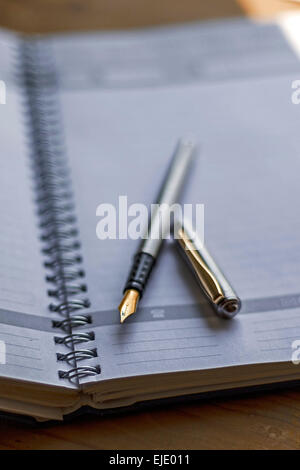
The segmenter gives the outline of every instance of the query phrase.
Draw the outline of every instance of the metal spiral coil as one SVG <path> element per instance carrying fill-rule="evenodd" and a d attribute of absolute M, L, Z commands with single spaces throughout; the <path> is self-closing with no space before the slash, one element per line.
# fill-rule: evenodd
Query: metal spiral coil
<path fill-rule="evenodd" d="M 70 177 L 66 156 L 57 93 L 58 81 L 50 49 L 46 48 L 42 40 L 31 40 L 23 39 L 20 44 L 18 63 L 21 64 L 17 78 L 22 84 L 22 88 L 25 92 L 25 118 L 28 122 L 28 136 L 32 147 L 31 163 L 35 189 L 37 209 L 42 247 L 42 252 L 45 257 L 44 265 L 48 272 L 45 280 L 53 285 L 48 289 L 48 295 L 56 301 L 49 304 L 50 311 L 58 313 L 64 319 L 52 321 L 53 328 L 60 329 L 65 336 L 55 336 L 54 341 L 71 349 L 67 354 L 57 353 L 57 359 L 73 366 L 69 371 L 59 371 L 59 378 L 73 380 L 102 373 L 99 365 L 77 367 L 77 361 L 86 360 L 97 357 L 97 349 L 75 349 L 75 345 L 95 340 L 95 335 L 93 331 L 74 333 L 73 329 L 92 324 L 92 316 L 76 313 L 80 310 L 91 307 L 89 299 L 81 296 L 87 291 L 87 286 L 84 282 L 85 273 L 81 266 L 82 260 L 78 235 Z"/>
<path fill-rule="evenodd" d="M 56 344 L 63 344 L 67 346 L 80 343 L 92 341 L 96 338 L 95 337 L 94 332 L 90 331 L 92 332 L 78 332 L 70 334 L 72 335 L 68 335 L 61 337 L 54 337 L 54 340 Z"/>
<path fill-rule="evenodd" d="M 59 328 L 63 330 L 63 331 L 67 333 L 74 328 L 81 327 L 79 326 L 84 326 L 89 323 L 91 324 L 92 320 L 90 316 L 88 315 L 72 315 L 65 319 L 60 321 L 54 320 L 52 323 L 53 328 Z"/>
<path fill-rule="evenodd" d="M 59 377 L 61 378 L 65 378 L 71 380 L 75 378 L 79 379 L 80 378 L 84 378 L 88 376 L 93 376 L 101 373 L 101 371 L 100 366 L 84 366 L 82 367 L 77 367 L 68 371 L 59 371 Z"/>
<path fill-rule="evenodd" d="M 97 357 L 97 350 L 95 349 L 85 349 L 81 350 L 78 350 L 69 352 L 65 354 L 59 353 L 57 353 L 57 360 L 60 361 L 64 361 L 69 362 L 74 360 L 78 361 L 89 358 Z"/>

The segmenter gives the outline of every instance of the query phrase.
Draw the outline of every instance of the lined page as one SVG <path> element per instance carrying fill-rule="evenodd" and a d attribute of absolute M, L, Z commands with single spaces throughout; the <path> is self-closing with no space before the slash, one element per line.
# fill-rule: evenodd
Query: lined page
<path fill-rule="evenodd" d="M 56 359 L 56 346 L 53 339 L 53 332 L 37 330 L 9 325 L 1 323 L 0 326 L 0 379 L 13 379 L 22 380 L 28 382 L 72 388 L 77 388 L 67 381 L 62 382 L 58 376 L 58 367 Z"/>
<path fill-rule="evenodd" d="M 16 60 L 16 56 L 18 39 L 14 34 L 4 30 L 0 29 L 0 80 L 4 81 L 7 84 L 13 82 L 15 77 L 15 71 L 13 68 L 13 60 Z"/>
<path fill-rule="evenodd" d="M 281 332 L 274 349 L 267 328 L 260 335 L 259 328 L 253 324 L 255 317 L 272 321 L 274 314 L 284 321 L 278 323 L 279 333 L 289 317 L 289 329 L 298 331 L 300 260 L 299 243 L 300 223 L 298 213 L 300 160 L 299 109 L 291 102 L 291 84 L 300 69 L 298 60 L 277 28 L 251 26 L 253 36 L 260 34 L 260 44 L 269 45 L 260 49 L 256 62 L 251 42 L 240 24 L 237 49 L 228 47 L 231 43 L 227 37 L 212 51 L 208 40 L 181 32 L 180 44 L 184 43 L 190 52 L 207 47 L 206 54 L 198 58 L 199 71 L 210 67 L 204 57 L 213 58 L 213 75 L 180 75 L 190 69 L 187 64 L 175 63 L 170 46 L 178 31 L 158 30 L 128 38 L 132 57 L 137 53 L 133 68 L 141 73 L 153 68 L 153 55 L 159 71 L 159 80 L 124 80 L 116 86 L 99 79 L 76 86 L 66 79 L 62 57 L 77 57 L 70 41 L 59 50 L 64 40 L 52 41 L 60 73 L 62 104 L 68 153 L 71 166 L 87 281 L 99 356 L 95 361 L 101 364 L 103 378 L 167 371 L 217 367 L 227 365 L 288 360 L 291 354 L 288 334 Z M 174 244 L 166 243 L 155 268 L 137 314 L 120 328 L 117 309 L 134 252 L 139 244 L 135 239 L 99 240 L 96 236 L 96 209 L 100 203 L 111 203 L 118 209 L 118 196 L 127 195 L 128 204 L 144 202 L 148 207 L 154 201 L 178 137 L 192 133 L 200 144 L 201 150 L 181 202 L 205 205 L 205 242 L 242 299 L 243 309 L 237 319 L 230 323 L 219 321 L 211 310 L 203 320 L 206 307 L 203 302 L 203 296 L 190 272 L 176 252 Z M 111 63 L 118 63 L 113 43 L 108 36 L 99 50 L 102 78 L 111 72 Z M 242 70 L 226 65 L 240 62 L 241 54 L 249 66 Z M 80 72 L 91 77 L 91 69 L 84 65 Z M 125 61 L 119 60 L 119 65 L 126 75 Z M 138 39 L 145 40 L 144 47 L 138 48 Z M 192 67 L 196 64 L 191 60 L 188 64 Z"/>
<path fill-rule="evenodd" d="M 30 165 L 30 150 L 25 123 L 25 110 L 22 106 L 22 90 L 17 89 L 13 77 L 15 73 L 16 47 L 15 41 L 8 35 L 0 32 L 0 80 L 5 80 L 6 90 L 6 104 L 0 104 L 0 143 L 1 149 L 0 172 L 0 208 L 1 220 L 0 243 L 0 308 L 44 316 L 48 315 L 47 307 L 48 301 L 46 292 L 45 271 L 40 250 L 39 234 Z"/>
<path fill-rule="evenodd" d="M 150 28 L 136 31 L 57 35 L 50 40 L 55 54 L 61 89 L 112 89 L 116 90 L 191 83 L 222 81 L 274 74 L 281 74 L 285 71 L 297 71 L 298 66 L 295 54 L 275 24 L 256 24 L 245 19 L 230 19 L 219 21 L 211 21 L 181 25 Z"/>
<path fill-rule="evenodd" d="M 300 309 L 275 312 L 269 312 L 262 316 L 260 313 L 237 316 L 233 321 L 225 321 L 213 315 L 199 315 L 195 318 L 182 320 L 162 320 L 143 321 L 121 325 L 107 325 L 95 328 L 98 350 L 101 366 L 101 380 L 108 380 L 113 378 L 170 372 L 209 369 L 250 364 L 281 362 L 290 362 L 295 348 L 294 341 L 300 341 Z M 295 375 L 298 369 L 296 364 L 294 370 Z"/>
<path fill-rule="evenodd" d="M 298 249 L 300 226 L 297 210 L 299 195 L 298 174 L 300 170 L 299 152 L 300 138 L 298 130 L 299 110 L 290 100 L 290 87 L 293 75 L 280 78 L 263 79 L 206 86 L 193 86 L 120 92 L 65 92 L 63 98 L 68 149 L 71 165 L 87 278 L 93 311 L 107 311 L 117 308 L 133 254 L 137 246 L 137 240 L 98 240 L 96 234 L 96 208 L 101 203 L 112 203 L 117 209 L 119 195 L 127 195 L 129 204 L 143 202 L 149 207 L 156 194 L 178 136 L 190 131 L 196 135 L 201 147 L 201 152 L 186 188 L 183 201 L 190 204 L 205 204 L 205 242 L 243 301 L 296 295 L 299 291 L 300 265 L 300 253 Z M 141 303 L 141 307 L 157 307 L 197 303 L 202 295 L 189 270 L 177 253 L 173 244 L 168 243 L 162 252 Z"/>

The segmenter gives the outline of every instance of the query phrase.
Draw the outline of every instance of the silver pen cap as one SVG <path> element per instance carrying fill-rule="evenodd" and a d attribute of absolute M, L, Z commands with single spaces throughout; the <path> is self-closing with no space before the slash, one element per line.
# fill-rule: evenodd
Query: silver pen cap
<path fill-rule="evenodd" d="M 241 302 L 222 272 L 202 242 L 192 229 L 188 221 L 184 221 L 183 224 L 176 223 L 174 236 L 181 249 L 184 256 L 191 266 L 202 289 L 215 308 L 217 314 L 224 318 L 232 318 L 241 310 Z"/>

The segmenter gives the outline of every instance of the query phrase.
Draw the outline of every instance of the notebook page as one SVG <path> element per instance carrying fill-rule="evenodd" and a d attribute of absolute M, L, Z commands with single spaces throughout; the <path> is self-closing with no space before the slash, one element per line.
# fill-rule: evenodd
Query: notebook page
<path fill-rule="evenodd" d="M 201 145 L 201 153 L 185 191 L 182 202 L 205 205 L 205 239 L 208 247 L 233 284 L 243 303 L 243 309 L 237 321 L 223 328 L 232 328 L 232 336 L 219 329 L 214 345 L 224 346 L 240 336 L 244 345 L 243 354 L 237 349 L 233 355 L 221 356 L 229 365 L 237 362 L 272 361 L 272 355 L 257 355 L 255 335 L 247 334 L 250 314 L 266 315 L 271 323 L 273 314 L 283 316 L 291 310 L 296 323 L 299 301 L 300 263 L 298 245 L 299 222 L 296 202 L 299 198 L 299 110 L 291 101 L 291 85 L 300 66 L 278 30 L 274 28 L 273 33 L 279 55 L 274 63 L 287 65 L 284 69 L 268 68 L 263 58 L 270 55 L 266 49 L 259 58 L 260 66 L 242 76 L 233 72 L 223 80 L 217 80 L 207 83 L 203 79 L 177 84 L 169 74 L 169 85 L 163 80 L 151 86 L 145 82 L 129 86 L 105 87 L 100 84 L 68 87 L 62 70 L 62 101 L 68 151 L 71 165 L 85 264 L 101 366 L 107 372 L 110 367 L 109 357 L 122 354 L 122 340 L 112 354 L 106 343 L 101 342 L 106 333 L 109 343 L 112 335 L 126 335 L 124 325 L 118 325 L 117 309 L 137 240 L 98 240 L 96 236 L 96 208 L 101 203 L 111 203 L 117 207 L 119 195 L 128 195 L 128 204 L 140 202 L 150 205 L 157 192 L 172 151 L 179 136 L 192 132 Z M 175 325 L 180 329 L 191 328 L 184 339 L 188 342 L 205 308 L 202 295 L 190 272 L 170 242 L 164 247 L 139 308 L 139 313 L 128 321 L 129 340 L 141 332 L 142 343 L 146 342 L 143 330 L 147 318 L 147 328 L 159 328 L 161 333 Z M 179 365 L 159 360 L 161 356 L 152 347 L 155 359 L 145 368 L 140 365 L 139 373 L 153 373 L 160 370 L 178 370 Z M 191 369 L 203 366 L 203 362 L 185 357 L 180 367 Z M 218 50 L 219 70 L 227 68 L 223 50 Z M 118 369 L 114 369 L 116 375 L 133 374 L 121 362 Z M 137 352 L 142 365 L 148 360 L 149 350 Z M 54 47 L 58 60 L 62 52 L 60 39 Z M 214 354 L 207 367 L 216 367 L 219 363 Z M 210 310 L 212 324 L 219 321 Z M 252 49 L 244 47 L 245 59 Z M 215 327 L 205 326 L 213 334 Z M 199 317 L 195 321 L 195 304 Z M 150 50 L 158 53 L 153 43 Z M 168 337 L 166 347 L 172 349 Z"/>
<path fill-rule="evenodd" d="M 56 346 L 53 340 L 53 331 L 42 331 L 41 325 L 34 328 L 16 326 L 15 324 L 8 324 L 0 323 L 0 379 L 16 379 L 18 382 L 23 381 L 30 383 L 35 383 L 44 385 L 61 386 L 68 388 L 77 388 L 74 384 L 65 381 L 62 383 L 58 376 L 58 365 L 56 359 Z M 23 319 L 24 323 L 28 323 L 28 318 L 26 319 L 24 314 Z"/>
<path fill-rule="evenodd" d="M 182 128 L 191 129 L 203 148 L 183 198 L 184 203 L 205 203 L 205 240 L 211 252 L 229 274 L 232 283 L 243 300 L 297 294 L 300 264 L 298 245 L 299 222 L 295 205 L 299 195 L 297 171 L 299 164 L 298 108 L 289 101 L 291 77 L 287 77 L 206 87 L 197 86 L 168 90 L 157 90 L 111 93 L 64 94 L 67 135 L 72 136 L 68 142 L 72 165 L 82 238 L 91 298 L 105 311 L 117 305 L 132 254 L 137 244 L 136 240 L 98 240 L 96 236 L 96 208 L 102 201 L 118 205 L 118 195 L 128 195 L 128 205 L 137 201 L 150 204 L 159 187 L 159 175 L 164 173 L 177 136 L 182 134 Z M 190 302 L 194 292 L 192 278 L 188 277 L 189 282 L 182 282 L 181 276 L 187 277 L 189 273 L 179 256 L 174 255 L 174 246 L 169 244 L 160 257 L 141 306 L 158 306 Z M 240 113 L 240 101 L 244 100 L 244 115 Z M 79 133 L 79 128 L 84 122 L 89 122 Z M 81 111 L 76 115 L 76 105 Z M 145 114 L 140 118 L 141 108 Z M 265 122 L 270 123 L 264 131 Z M 85 153 L 84 165 L 81 156 Z"/>
<path fill-rule="evenodd" d="M 278 27 L 274 24 L 256 24 L 244 19 L 215 21 L 157 28 L 149 28 L 137 31 L 58 35 L 52 38 L 51 43 L 55 56 L 61 88 L 70 89 L 113 89 L 136 88 L 178 84 L 231 80 L 235 78 L 246 78 L 298 69 L 297 61 L 294 53 Z"/>
<path fill-rule="evenodd" d="M 107 380 L 117 378 L 159 373 L 199 370 L 241 365 L 280 362 L 290 362 L 298 347 L 294 342 L 300 340 L 300 309 L 273 311 L 239 315 L 232 321 L 225 321 L 219 318 L 207 309 L 206 314 L 194 308 L 192 315 L 190 310 L 187 318 L 183 321 L 179 309 L 168 313 L 165 319 L 155 317 L 145 311 L 140 312 L 139 322 L 129 322 L 121 329 L 117 323 L 117 315 L 113 315 L 116 322 L 113 326 L 108 320 L 95 328 L 99 351 L 101 366 L 101 380 Z M 299 368 L 296 364 L 290 370 L 290 374 L 299 374 Z"/>
<path fill-rule="evenodd" d="M 9 32 L 0 29 L 0 59 L 1 57 L 0 64 L 0 80 L 4 81 L 5 83 L 14 81 L 14 71 L 12 67 L 12 61 L 13 55 L 16 51 L 17 43 L 17 39 L 15 35 Z"/>
<path fill-rule="evenodd" d="M 12 36 L 0 32 L 0 80 L 5 81 L 6 91 L 6 104 L 0 104 L 0 146 L 1 150 L 0 171 L 0 208 L 1 220 L 0 243 L 0 309 L 4 309 L 44 316 L 48 316 L 47 305 L 47 288 L 44 280 L 45 274 L 40 249 L 38 226 L 31 174 L 29 155 L 31 149 L 28 147 L 27 130 L 25 126 L 25 110 L 22 106 L 22 90 L 17 88 L 14 76 L 17 71 L 16 59 L 17 49 L 16 39 Z"/>

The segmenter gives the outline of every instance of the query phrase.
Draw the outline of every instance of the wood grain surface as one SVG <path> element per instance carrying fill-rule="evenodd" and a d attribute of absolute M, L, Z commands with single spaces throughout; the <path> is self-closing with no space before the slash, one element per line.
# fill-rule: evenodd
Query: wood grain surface
<path fill-rule="evenodd" d="M 300 391 L 281 391 L 261 394 L 245 398 L 223 399 L 176 406 L 127 415 L 106 418 L 92 417 L 81 417 L 72 422 L 52 425 L 38 429 L 23 424 L 10 422 L 0 419 L 0 449 L 172 449 L 300 449 Z M 241 13 L 240 7 L 232 0 L 222 0 L 207 2 L 196 0 L 155 0 L 144 2 L 137 0 L 0 0 L 0 25 L 26 32 L 43 32 L 69 30 L 107 29 L 186 21 L 219 16 L 234 15 Z M 275 0 L 239 0 L 239 4 L 250 16 L 268 16 L 288 8 L 295 8 L 292 3 Z"/>
<path fill-rule="evenodd" d="M 0 449 L 114 449 L 118 450 L 131 449 L 237 449 L 300 449 L 300 392 L 287 391 L 278 393 L 267 393 L 246 398 L 214 400 L 206 403 L 188 404 L 138 413 L 106 418 L 90 417 L 82 417 L 72 422 L 52 425 L 37 430 L 18 423 L 6 423 L 0 420 Z"/>
<path fill-rule="evenodd" d="M 99 29 L 124 28 L 149 26 L 155 24 L 180 22 L 229 15 L 236 15 L 240 13 L 241 9 L 234 0 L 219 0 L 209 1 L 187 0 L 109 0 L 0 0 L 0 25 L 26 32 L 40 32 Z"/>

